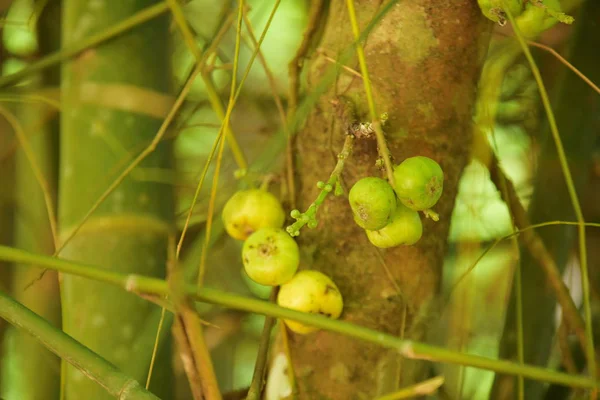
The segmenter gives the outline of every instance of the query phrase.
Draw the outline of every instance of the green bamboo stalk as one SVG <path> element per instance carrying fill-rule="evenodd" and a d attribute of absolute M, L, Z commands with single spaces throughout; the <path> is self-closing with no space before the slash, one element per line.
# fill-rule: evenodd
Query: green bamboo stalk
<path fill-rule="evenodd" d="M 193 284 L 187 284 L 182 288 L 183 293 L 198 301 L 214 304 L 229 308 L 285 319 L 289 319 L 396 350 L 404 357 L 429 360 L 434 362 L 449 363 L 480 368 L 514 376 L 521 375 L 525 378 L 539 381 L 556 383 L 576 388 L 600 388 L 600 382 L 587 377 L 571 375 L 529 365 L 466 354 L 451 350 L 414 341 L 401 339 L 395 336 L 346 322 L 332 319 L 318 315 L 300 312 L 278 306 L 269 302 L 228 293 L 218 290 L 204 287 L 200 288 Z M 22 250 L 0 245 L 0 259 L 25 264 L 35 264 L 67 274 L 94 280 L 112 285 L 131 292 L 166 296 L 171 293 L 166 281 L 155 278 L 116 271 L 105 268 L 99 268 L 86 264 L 35 254 Z M 513 233 L 505 238 L 513 236 L 518 233 Z M 588 223 L 587 225 L 600 226 Z"/>
<path fill-rule="evenodd" d="M 138 12 L 138 13 L 111 26 L 102 31 L 75 43 L 34 63 L 27 68 L 15 73 L 0 78 L 0 87 L 4 87 L 18 82 L 29 75 L 58 64 L 63 61 L 70 59 L 87 49 L 92 48 L 116 37 L 133 29 L 139 25 L 165 14 L 168 10 L 168 6 L 160 1 L 158 4 Z"/>
<path fill-rule="evenodd" d="M 163 277 L 165 272 L 168 235 L 172 228 L 173 201 L 171 188 L 167 184 L 126 178 L 82 226 L 77 226 L 109 185 L 107 172 L 120 162 L 121 154 L 114 154 L 109 144 L 118 142 L 126 151 L 133 152 L 151 142 L 161 124 L 160 120 L 148 116 L 81 101 L 90 83 L 101 90 L 104 83 L 114 86 L 123 83 L 122 98 L 129 96 L 127 84 L 160 94 L 169 94 L 168 17 L 155 15 L 152 20 L 129 31 L 65 64 L 62 70 L 62 114 L 59 222 L 61 240 L 65 240 L 76 229 L 80 229 L 61 251 L 61 257 L 98 265 L 110 270 Z M 160 310 L 136 296 L 102 284 L 65 276 L 62 282 L 63 310 L 63 327 L 65 331 L 139 381 L 145 380 L 149 360 L 153 350 L 153 341 L 144 339 L 150 334 L 153 338 L 157 330 L 143 331 L 145 322 L 159 314 Z M 161 10 L 156 0 L 135 0 L 115 6 L 90 8 L 91 3 L 79 0 L 66 0 L 63 4 L 63 40 L 66 48 L 113 26 L 142 10 Z M 66 369 L 66 399 L 105 399 L 107 395 L 81 376 L 73 367 Z M 171 158 L 169 145 L 162 143 L 140 164 L 141 168 L 169 168 Z M 169 381 L 160 381 L 161 396 L 169 397 Z M 160 374 L 169 363 L 157 362 L 154 374 Z"/>
<path fill-rule="evenodd" d="M 9 399 L 16 398 L 26 400 L 57 397 L 60 378 L 60 360 L 30 335 L 23 335 L 16 327 L 7 327 L 3 343 L 4 346 L 0 395 Z M 54 240 L 46 209 L 44 193 L 37 180 L 29 160 L 21 149 L 16 154 L 16 178 L 15 197 L 16 203 L 14 240 L 17 247 L 38 253 L 51 255 L 54 251 Z M 38 268 L 19 265 L 14 270 L 12 277 L 12 293 L 16 300 L 50 322 L 53 326 L 60 326 L 60 305 L 57 276 L 55 272 L 50 272 L 28 290 L 24 290 L 30 282 L 36 280 L 42 270 Z M 52 134 L 52 127 L 49 123 L 34 129 L 46 115 L 47 105 L 22 103 L 15 106 L 15 117 L 23 124 L 31 151 L 49 188 L 56 188 L 56 137 Z M 4 31 L 5 43 L 17 39 L 9 33 L 21 36 L 29 34 L 32 45 L 37 44 L 35 32 L 21 27 L 19 31 Z M 12 7 L 23 7 L 19 20 L 25 24 L 33 5 L 31 0 L 18 0 Z M 43 77 L 39 72 L 32 78 L 32 84 L 27 86 L 29 90 L 39 88 Z M 50 193 L 49 197 L 55 197 L 55 193 Z"/>
<path fill-rule="evenodd" d="M 32 339 L 38 340 L 51 351 L 67 361 L 80 370 L 83 375 L 87 376 L 89 383 L 108 394 L 112 398 L 116 397 L 122 400 L 150 400 L 158 398 L 144 389 L 138 382 L 121 372 L 113 365 L 71 337 L 58 330 L 44 319 L 0 290 L 0 317 L 4 318 L 16 328 L 27 331 Z M 49 399 L 51 394 L 47 393 L 36 399 Z M 18 397 L 9 397 L 22 399 L 26 398 L 19 395 Z"/>

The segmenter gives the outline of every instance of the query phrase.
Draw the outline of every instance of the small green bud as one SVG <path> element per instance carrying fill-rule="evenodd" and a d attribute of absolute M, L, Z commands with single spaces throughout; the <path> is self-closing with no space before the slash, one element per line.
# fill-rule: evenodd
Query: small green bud
<path fill-rule="evenodd" d="M 340 180 L 337 180 L 335 185 L 334 194 L 335 196 L 339 196 L 343 195 L 344 192 L 342 186 L 339 181 Z"/>

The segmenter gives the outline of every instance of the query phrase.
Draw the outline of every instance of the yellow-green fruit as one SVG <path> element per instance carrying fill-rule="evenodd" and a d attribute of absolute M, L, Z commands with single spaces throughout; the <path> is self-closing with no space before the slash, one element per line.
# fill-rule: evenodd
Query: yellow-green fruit
<path fill-rule="evenodd" d="M 277 300 L 279 306 L 299 311 L 309 313 L 320 314 L 336 320 L 341 314 L 343 307 L 343 300 L 338 288 L 332 280 L 327 276 L 317 271 L 309 270 L 304 270 L 299 272 L 287 283 L 281 286 Z M 289 329 L 296 333 L 305 334 L 318 330 L 316 327 L 308 326 L 292 320 L 284 320 Z"/>
<path fill-rule="evenodd" d="M 297 270 L 299 263 L 299 248 L 295 241 L 288 233 L 281 229 L 269 228 L 263 228 L 250 235 L 243 245 L 242 256 L 245 271 L 252 280 L 262 285 L 277 286 L 285 283 L 292 279 Z"/>
<path fill-rule="evenodd" d="M 534 38 L 557 23 L 559 21 L 547 12 L 546 8 L 559 12 L 561 11 L 560 1 L 556 0 L 544 0 L 541 5 L 537 5 L 530 2 L 526 4 L 525 11 L 516 19 L 516 23 L 522 35 L 528 38 Z"/>
<path fill-rule="evenodd" d="M 396 193 L 401 202 L 406 206 L 414 210 L 419 211 L 428 209 L 434 206 L 442 195 L 444 175 L 442 170 L 437 162 L 427 157 L 421 156 L 407 158 L 399 165 L 394 168 L 395 188 Z"/>
<path fill-rule="evenodd" d="M 392 221 L 386 226 L 379 230 L 366 230 L 367 237 L 373 245 L 382 248 L 388 248 L 400 245 L 411 245 L 417 242 L 422 237 L 422 224 L 418 212 L 412 210 L 400 203 L 399 203 L 392 217 Z"/>
<path fill-rule="evenodd" d="M 388 224 L 393 213 L 396 207 L 396 196 L 394 190 L 388 182 L 382 179 L 374 177 L 368 177 L 360 180 L 354 184 L 349 193 L 349 200 L 353 213 L 355 222 L 364 229 L 376 230 L 382 228 Z"/>
<path fill-rule="evenodd" d="M 262 228 L 279 228 L 283 225 L 285 218 L 285 213 L 278 199 L 273 195 L 266 191 L 258 189 L 250 189 L 236 192 L 226 203 L 222 213 L 222 217 L 225 228 L 229 235 L 238 240 L 244 240 L 255 231 Z"/>
<path fill-rule="evenodd" d="M 495 22 L 502 24 L 506 22 L 507 18 L 504 10 L 508 8 L 513 16 L 516 17 L 521 14 L 523 7 L 523 0 L 478 0 L 479 7 L 484 15 L 489 19 Z"/>

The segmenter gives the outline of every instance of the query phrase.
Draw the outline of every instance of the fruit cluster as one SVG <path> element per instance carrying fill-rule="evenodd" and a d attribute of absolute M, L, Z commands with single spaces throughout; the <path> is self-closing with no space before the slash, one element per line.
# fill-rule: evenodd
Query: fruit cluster
<path fill-rule="evenodd" d="M 300 262 L 299 248 L 295 240 L 282 228 L 286 215 L 278 199 L 267 191 L 256 189 L 238 191 L 228 201 L 223 210 L 222 216 L 226 231 L 233 238 L 244 241 L 242 252 L 245 278 L 248 282 L 251 290 L 255 293 L 262 290 L 258 285 L 269 286 L 281 286 L 276 300 L 280 306 L 303 312 L 322 314 L 331 318 L 338 318 L 342 312 L 343 300 L 338 288 L 330 278 L 317 271 L 304 270 L 297 272 Z M 297 333 L 305 334 L 316 330 L 316 328 L 289 320 L 284 320 L 289 329 Z"/>
<path fill-rule="evenodd" d="M 421 238 L 423 229 L 418 210 L 435 219 L 437 215 L 430 210 L 438 201 L 442 194 L 444 176 L 441 168 L 438 163 L 428 157 L 418 156 L 406 159 L 394 168 L 395 189 L 385 180 L 374 177 L 367 177 L 356 182 L 349 192 L 349 202 L 357 225 L 364 229 L 370 242 L 377 247 L 384 248 L 394 247 L 400 245 L 411 245 L 415 243 Z"/>

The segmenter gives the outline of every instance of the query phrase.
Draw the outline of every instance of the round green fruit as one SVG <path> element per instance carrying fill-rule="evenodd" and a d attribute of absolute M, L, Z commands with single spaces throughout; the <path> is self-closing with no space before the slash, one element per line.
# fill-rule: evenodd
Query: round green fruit
<path fill-rule="evenodd" d="M 422 237 L 422 224 L 418 212 L 410 209 L 402 204 L 398 204 L 390 223 L 380 230 L 366 230 L 367 237 L 372 244 L 380 248 L 388 248 L 400 245 L 411 245 L 417 242 Z"/>
<path fill-rule="evenodd" d="M 550 28 L 558 22 L 556 18 L 547 12 L 547 8 L 557 12 L 561 11 L 560 1 L 556 0 L 544 0 L 543 4 L 538 5 L 528 2 L 525 7 L 525 11 L 516 19 L 516 23 L 523 36 L 527 38 L 534 38 L 538 36 L 543 32 Z"/>
<path fill-rule="evenodd" d="M 507 18 L 505 10 L 508 8 L 513 16 L 516 17 L 520 15 L 523 9 L 523 0 L 478 0 L 478 3 L 483 14 L 489 19 L 502 25 L 506 23 Z"/>
<path fill-rule="evenodd" d="M 444 175 L 442 170 L 438 163 L 428 157 L 420 156 L 407 158 L 399 165 L 394 168 L 395 188 L 396 193 L 401 202 L 406 206 L 414 210 L 419 211 L 428 209 L 434 206 L 442 195 Z"/>
<path fill-rule="evenodd" d="M 245 271 L 252 280 L 262 285 L 277 286 L 290 281 L 296 272 L 299 264 L 299 248 L 295 241 L 288 233 L 281 229 L 269 228 L 263 228 L 251 234 L 244 243 L 242 251 L 242 258 Z"/>
<path fill-rule="evenodd" d="M 311 313 L 324 315 L 330 318 L 337 319 L 341 314 L 343 307 L 343 300 L 340 291 L 332 280 L 327 276 L 320 272 L 311 270 L 304 270 L 297 273 L 292 280 L 281 286 L 277 299 L 277 302 L 279 306 L 307 313 Z M 316 327 L 308 326 L 292 320 L 284 320 L 289 329 L 296 333 L 305 334 L 319 330 Z"/>
<path fill-rule="evenodd" d="M 231 237 L 240 240 L 244 240 L 255 231 L 262 228 L 279 228 L 283 225 L 285 218 L 285 213 L 280 203 L 276 197 L 270 193 L 266 191 L 258 189 L 250 189 L 236 192 L 226 203 L 223 210 L 222 215 L 223 222 L 226 230 Z"/>
<path fill-rule="evenodd" d="M 374 177 L 368 177 L 360 180 L 354 184 L 349 193 L 349 200 L 353 213 L 355 222 L 364 229 L 376 230 L 382 228 L 388 224 L 393 213 L 396 207 L 396 196 L 393 189 L 389 183 L 382 179 Z"/>

